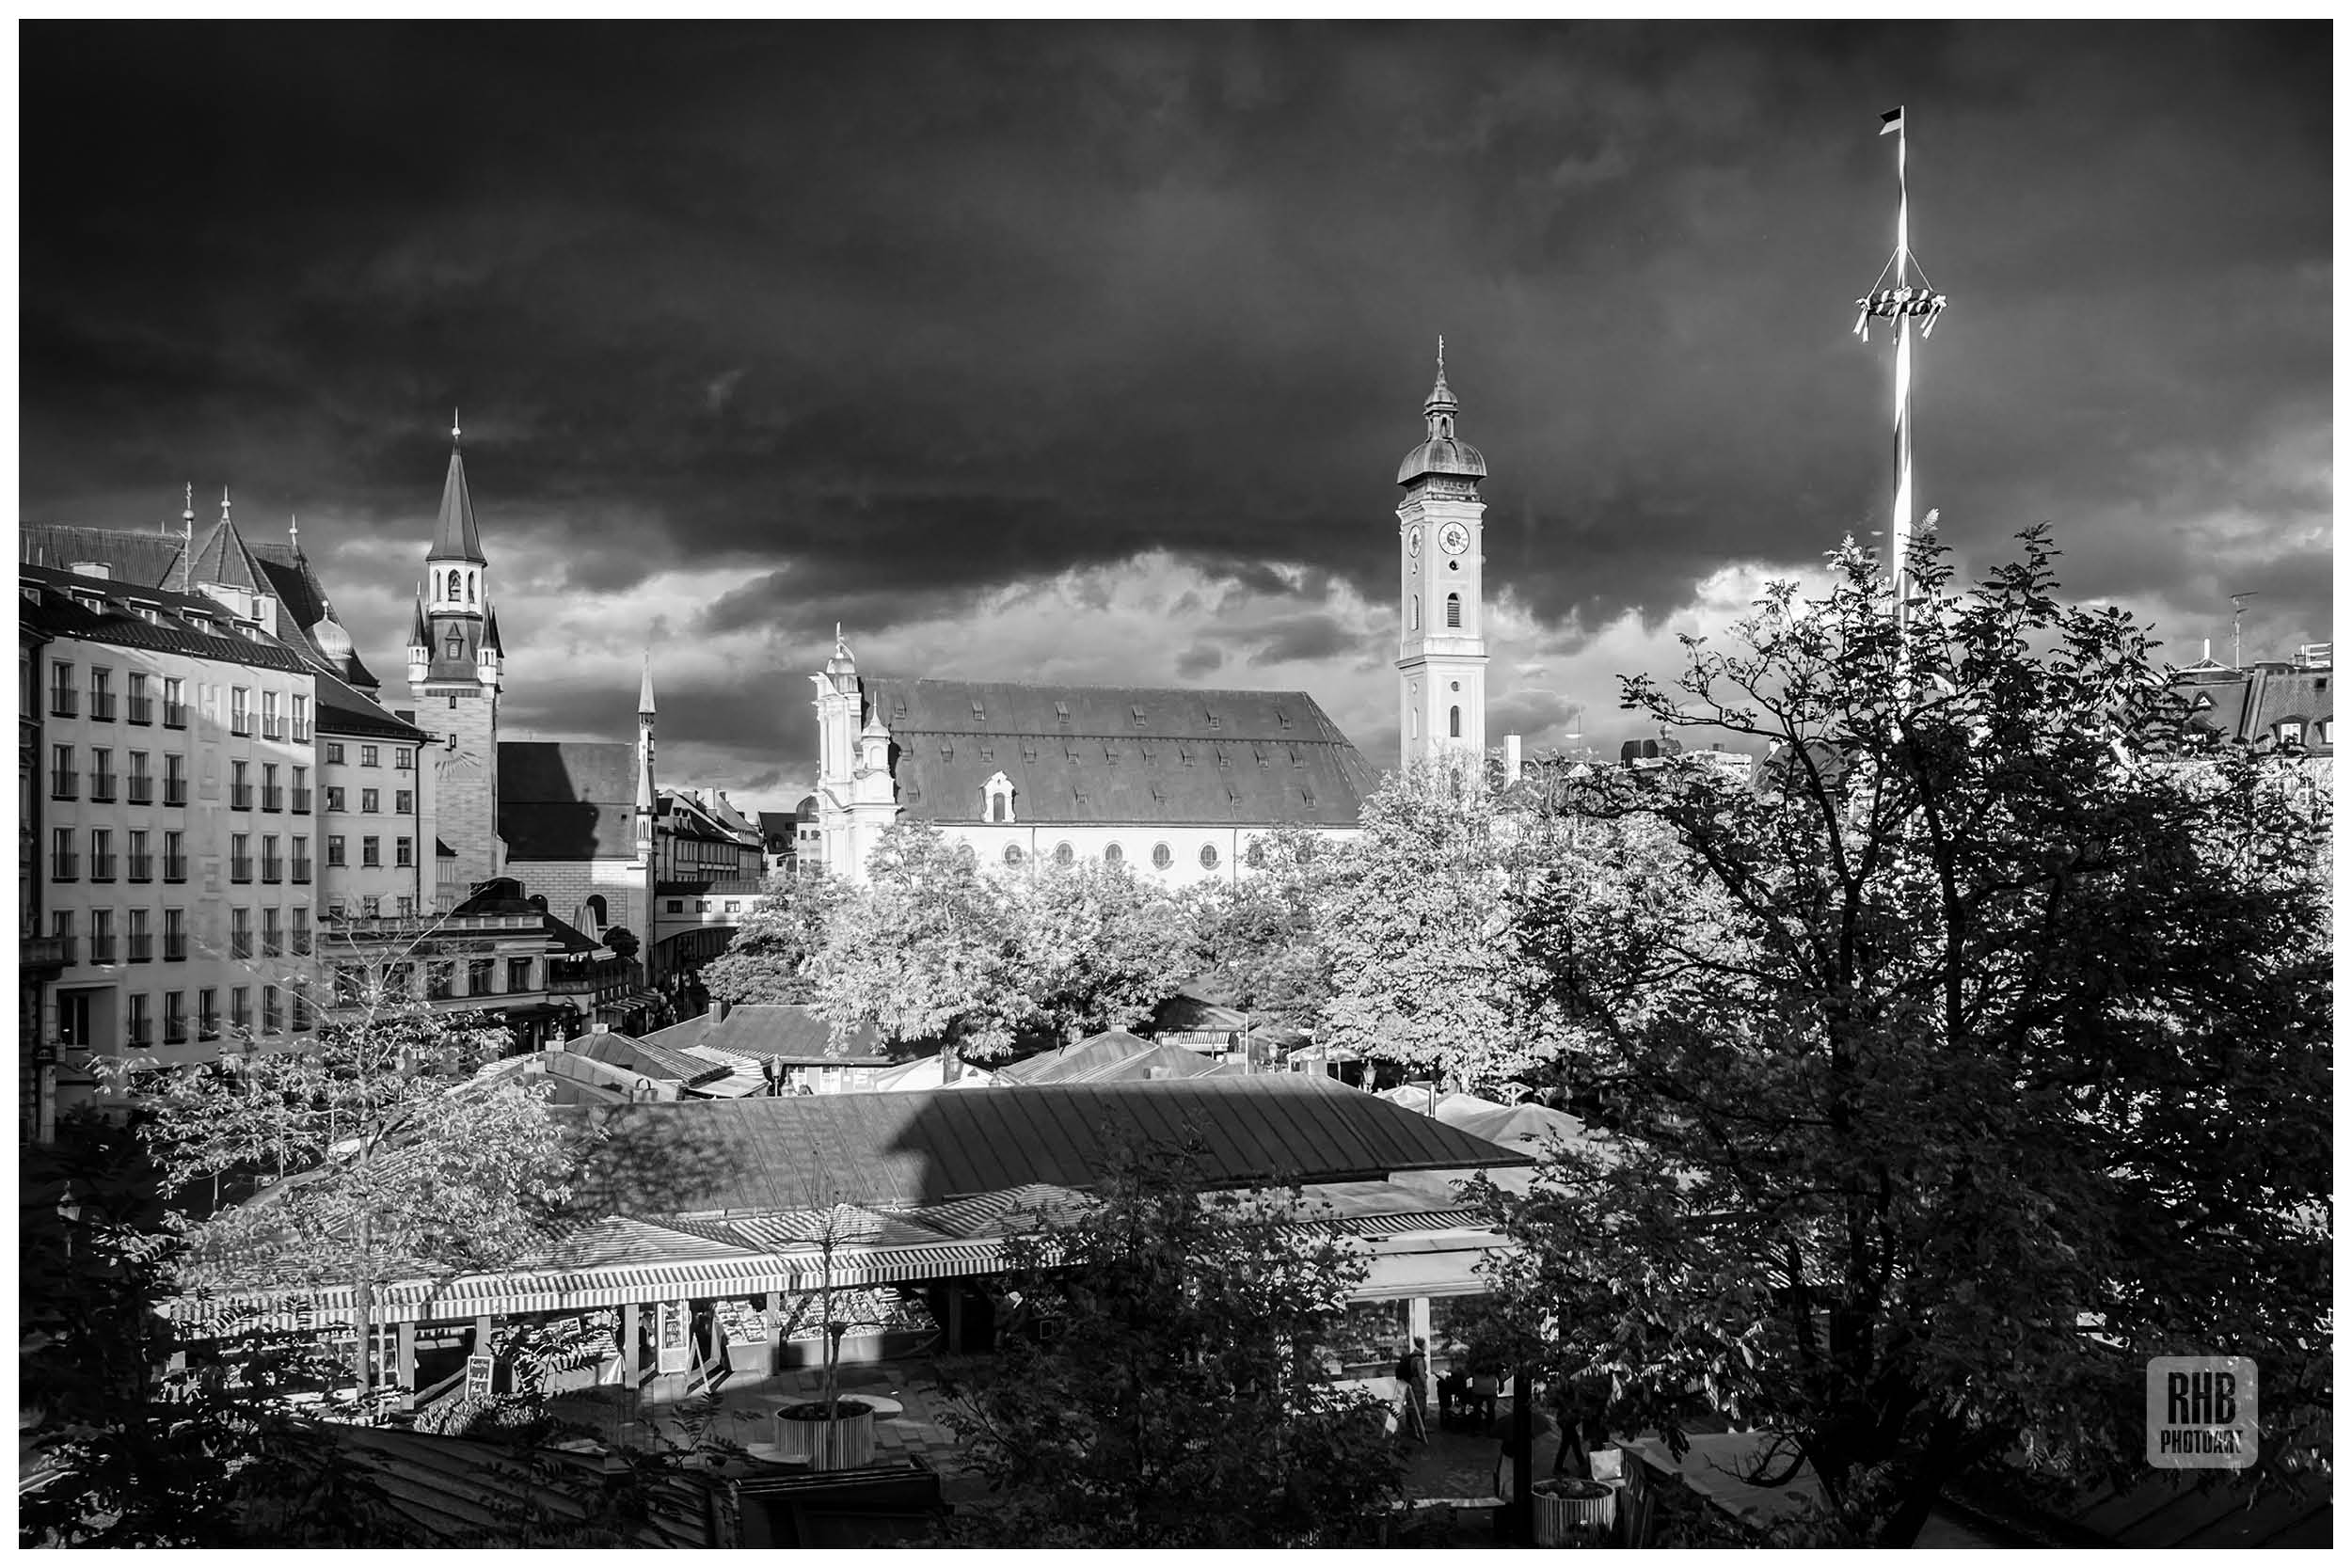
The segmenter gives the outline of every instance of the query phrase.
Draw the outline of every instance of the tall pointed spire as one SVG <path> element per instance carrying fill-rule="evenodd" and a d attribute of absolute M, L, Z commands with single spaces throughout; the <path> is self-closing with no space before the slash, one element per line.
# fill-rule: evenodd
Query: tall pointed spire
<path fill-rule="evenodd" d="M 638 711 L 642 718 L 653 716 L 656 711 L 654 693 L 650 667 L 650 649 L 645 651 L 641 687 L 640 705 Z"/>
<path fill-rule="evenodd" d="M 486 565 L 486 558 L 483 553 L 458 445 L 459 431 L 453 419 L 453 447 L 434 539 L 428 560 L 460 560 Z"/>
<path fill-rule="evenodd" d="M 290 513 L 289 523 L 289 538 L 291 550 L 298 557 L 301 553 L 298 525 L 298 516 Z"/>

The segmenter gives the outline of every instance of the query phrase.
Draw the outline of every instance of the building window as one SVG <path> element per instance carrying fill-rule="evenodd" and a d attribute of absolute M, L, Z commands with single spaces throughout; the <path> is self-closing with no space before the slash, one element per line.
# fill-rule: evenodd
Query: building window
<path fill-rule="evenodd" d="M 1106 847 L 1104 852 L 1104 860 L 1106 864 L 1117 865 L 1123 863 L 1124 854 L 1122 847 L 1114 841 Z"/>
<path fill-rule="evenodd" d="M 585 910 L 589 921 L 599 934 L 609 922 L 607 903 L 602 895 L 590 895 L 585 901 Z M 709 905 L 706 902 L 700 907 L 707 911 Z"/>
<path fill-rule="evenodd" d="M 507 979 L 506 990 L 510 992 L 525 992 L 532 990 L 532 959 L 525 958 L 507 959 Z"/>
<path fill-rule="evenodd" d="M 684 912 L 684 901 L 680 899 L 673 899 L 668 901 L 668 912 L 672 914 L 680 914 Z"/>
<path fill-rule="evenodd" d="M 128 999 L 127 1036 L 131 1044 L 144 1046 L 151 1039 L 151 994 L 142 992 L 131 994 Z"/>
<path fill-rule="evenodd" d="M 249 705 L 251 694 L 249 689 L 233 686 L 230 690 L 230 721 L 231 735 L 244 736 L 252 735 L 252 724 Z"/>
<path fill-rule="evenodd" d="M 89 851 L 90 855 L 89 877 L 92 881 L 113 881 L 116 876 L 111 830 L 92 829 L 89 834 Z"/>
<path fill-rule="evenodd" d="M 324 746 L 323 761 L 327 764 L 342 764 L 345 760 L 344 748 L 342 743 L 328 742 Z"/>
<path fill-rule="evenodd" d="M 414 863 L 413 847 L 413 839 L 405 835 L 395 838 L 395 866 L 407 867 Z"/>
<path fill-rule="evenodd" d="M 79 874 L 76 843 L 73 830 L 67 828 L 54 829 L 50 870 L 52 879 L 64 880 L 77 879 Z"/>
<path fill-rule="evenodd" d="M 252 938 L 249 909 L 235 908 L 230 911 L 230 958 L 240 959 L 252 958 Z"/>
<path fill-rule="evenodd" d="M 126 677 L 126 695 L 127 718 L 131 723 L 143 725 L 152 723 L 151 699 L 148 688 L 149 677 L 142 673 L 131 673 Z"/>
<path fill-rule="evenodd" d="M 185 806 L 187 796 L 184 755 L 167 752 L 165 758 L 164 802 L 165 806 Z"/>
<path fill-rule="evenodd" d="M 310 697 L 300 693 L 291 695 L 293 732 L 292 738 L 297 742 L 307 742 L 312 738 L 312 732 Z"/>
<path fill-rule="evenodd" d="M 414 816 L 413 792 L 409 790 L 400 790 L 395 792 L 395 814 L 405 816 Z"/>
<path fill-rule="evenodd" d="M 394 748 L 394 767 L 396 770 L 413 770 L 413 749 L 405 746 Z"/>
<path fill-rule="evenodd" d="M 1067 840 L 1057 845 L 1054 853 L 1054 861 L 1057 865 L 1066 867 L 1074 863 L 1075 853 L 1073 846 Z"/>
<path fill-rule="evenodd" d="M 343 813 L 346 809 L 346 794 L 344 786 L 330 785 L 326 787 L 324 791 L 326 803 L 325 808 L 328 813 Z"/>
<path fill-rule="evenodd" d="M 183 729 L 187 727 L 188 718 L 185 698 L 185 684 L 183 677 L 166 677 L 164 681 L 163 704 L 164 707 L 163 721 L 166 727 Z"/>
<path fill-rule="evenodd" d="M 248 987 L 238 986 L 230 988 L 230 1019 L 232 1029 L 245 1030 L 250 1027 L 252 1019 Z"/>
<path fill-rule="evenodd" d="M 53 664 L 52 703 L 52 715 L 62 717 L 74 717 L 77 711 L 77 693 L 74 682 L 74 666 L 67 663 Z"/>
<path fill-rule="evenodd" d="M 468 994 L 479 995 L 492 993 L 495 983 L 495 960 L 488 958 L 468 959 Z"/>
<path fill-rule="evenodd" d="M 2302 720 L 2286 720 L 2279 722 L 2275 727 L 2276 739 L 2282 745 L 2299 745 L 2303 743 L 2305 726 Z"/>
<path fill-rule="evenodd" d="M 134 963 L 153 962 L 152 937 L 150 927 L 150 915 L 148 910 L 141 908 L 128 911 L 126 917 L 126 931 L 129 960 Z"/>
<path fill-rule="evenodd" d="M 359 767 L 379 767 L 379 747 L 370 744 L 363 744 L 360 748 Z"/>
<path fill-rule="evenodd" d="M 130 830 L 127 833 L 126 858 L 128 863 L 126 870 L 127 879 L 135 882 L 144 882 L 152 880 L 153 867 L 149 831 Z"/>
<path fill-rule="evenodd" d="M 1462 625 L 1462 610 L 1460 595 L 1456 594 L 1449 594 L 1446 602 L 1446 625 L 1449 629 L 1459 629 Z"/>
<path fill-rule="evenodd" d="M 110 910 L 100 909 L 90 911 L 91 962 L 99 964 L 113 964 L 117 958 L 114 927 L 114 912 Z"/>
<path fill-rule="evenodd" d="M 362 788 L 361 793 L 360 812 L 364 814 L 378 814 L 380 801 L 380 790 L 373 788 Z"/>
<path fill-rule="evenodd" d="M 1410 596 L 1409 605 L 1409 617 L 1408 629 L 1418 631 L 1421 627 L 1421 599 L 1419 594 Z"/>
<path fill-rule="evenodd" d="M 90 717 L 97 721 L 111 721 L 115 716 L 111 682 L 111 671 L 103 667 L 93 667 L 90 673 L 89 689 L 90 703 Z"/>
<path fill-rule="evenodd" d="M 52 793 L 54 799 L 70 800 L 77 798 L 79 793 L 78 777 L 75 768 L 75 749 L 70 745 L 53 745 L 53 771 Z"/>
<path fill-rule="evenodd" d="M 1451 738 L 1460 738 L 1462 734 L 1461 723 L 1461 708 L 1457 705 L 1450 707 L 1449 720 L 1449 734 Z"/>
<path fill-rule="evenodd" d="M 278 1034 L 282 1026 L 279 988 L 272 983 L 262 987 L 262 1031 L 265 1034 Z"/>
<path fill-rule="evenodd" d="M 219 1034 L 219 1020 L 216 989 L 208 987 L 198 991 L 198 1037 L 202 1040 L 216 1039 Z"/>
<path fill-rule="evenodd" d="M 309 769 L 307 766 L 295 765 L 292 770 L 292 810 L 299 815 L 310 812 L 312 805 L 311 792 L 309 784 Z"/>
<path fill-rule="evenodd" d="M 292 952 L 297 956 L 309 956 L 311 950 L 311 936 L 310 925 L 310 911 L 297 905 L 292 911 Z"/>
<path fill-rule="evenodd" d="M 280 711 L 280 694 L 275 691 L 265 690 L 261 693 L 262 714 L 262 733 L 264 739 L 278 740 L 284 738 L 283 722 Z"/>
<path fill-rule="evenodd" d="M 366 868 L 381 865 L 380 838 L 376 835 L 363 835 L 361 839 L 361 865 Z"/>
<path fill-rule="evenodd" d="M 252 864 L 249 848 L 251 835 L 244 833 L 230 834 L 230 880 L 238 882 L 251 881 L 252 877 Z"/>
<path fill-rule="evenodd" d="M 187 879 L 187 864 L 184 850 L 184 835 L 182 831 L 166 831 L 164 838 L 164 879 L 168 882 L 182 882 Z"/>
<path fill-rule="evenodd" d="M 345 838 L 342 835 L 328 835 L 326 840 L 326 864 L 330 867 L 343 867 L 346 863 Z"/>
<path fill-rule="evenodd" d="M 1173 855 L 1170 847 L 1165 843 L 1155 844 L 1152 853 L 1152 861 L 1154 867 L 1160 870 L 1166 870 L 1172 864 Z"/>
<path fill-rule="evenodd" d="M 273 958 L 281 956 L 283 945 L 281 912 L 278 908 L 273 907 L 262 911 L 262 956 Z"/>
<path fill-rule="evenodd" d="M 1214 844 L 1204 844 L 1200 852 L 1199 861 L 1203 869 L 1213 870 L 1216 868 L 1219 863 L 1219 852 Z"/>

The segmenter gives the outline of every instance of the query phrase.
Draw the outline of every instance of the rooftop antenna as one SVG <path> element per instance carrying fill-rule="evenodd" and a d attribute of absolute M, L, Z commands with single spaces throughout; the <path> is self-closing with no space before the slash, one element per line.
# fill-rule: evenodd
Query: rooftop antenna
<path fill-rule="evenodd" d="M 192 544 L 194 516 L 192 481 L 184 484 L 182 537 L 183 545 L 180 561 L 181 570 L 181 593 L 186 594 L 190 592 L 193 547 Z"/>
<path fill-rule="evenodd" d="M 1908 243 L 1907 144 L 1903 108 L 1883 113 L 1881 134 L 1897 135 L 1899 202 L 1895 250 L 1870 292 L 1856 301 L 1859 312 L 1853 330 L 1867 342 L 1867 324 L 1874 316 L 1897 323 L 1898 340 L 1894 393 L 1894 507 L 1889 535 L 1894 566 L 1897 626 L 1905 624 L 1911 587 L 1909 556 L 1913 538 L 1912 409 L 1912 324 L 1922 321 L 1921 341 L 1931 335 L 1933 324 L 1949 303 L 1947 296 L 1934 291 L 1921 267 L 1919 287 L 1912 286 L 1908 277 L 1914 262 Z"/>
<path fill-rule="evenodd" d="M 2242 653 L 2242 621 L 2247 600 L 2259 595 L 2259 591 L 2239 591 L 2229 594 L 2233 606 L 2233 669 L 2244 669 Z"/>
<path fill-rule="evenodd" d="M 290 512 L 289 529 L 290 546 L 296 555 L 300 553 L 298 524 L 298 517 Z"/>

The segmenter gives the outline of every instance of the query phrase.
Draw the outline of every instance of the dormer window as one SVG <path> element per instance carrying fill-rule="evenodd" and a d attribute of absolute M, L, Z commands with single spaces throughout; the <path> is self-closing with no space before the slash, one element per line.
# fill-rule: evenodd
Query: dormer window
<path fill-rule="evenodd" d="M 2280 745 L 2300 745 L 2304 742 L 2305 722 L 2298 719 L 2281 720 L 2275 727 L 2275 734 Z"/>
<path fill-rule="evenodd" d="M 457 627 L 452 626 L 449 631 L 444 645 L 447 657 L 453 661 L 461 660 L 465 657 L 465 647 L 463 635 Z"/>
<path fill-rule="evenodd" d="M 983 820 L 993 823 L 1010 824 L 1016 820 L 1013 784 L 1000 770 L 992 775 L 983 786 Z"/>
<path fill-rule="evenodd" d="M 1038 752 L 1036 744 L 1034 740 L 1025 738 L 1022 743 L 1023 757 L 1025 762 L 1034 763 L 1038 760 Z"/>
<path fill-rule="evenodd" d="M 1221 727 L 1219 717 L 1212 710 L 1204 710 L 1208 728 L 1215 729 Z"/>
<path fill-rule="evenodd" d="M 1134 726 L 1139 729 L 1146 724 L 1145 713 L 1140 705 L 1131 706 L 1132 720 Z"/>
<path fill-rule="evenodd" d="M 978 699 L 974 699 L 971 704 L 972 718 L 975 724 L 986 722 L 986 712 L 983 705 Z"/>
<path fill-rule="evenodd" d="M 1293 727 L 1292 721 L 1285 709 L 1278 705 L 1274 710 L 1279 727 L 1286 730 Z"/>

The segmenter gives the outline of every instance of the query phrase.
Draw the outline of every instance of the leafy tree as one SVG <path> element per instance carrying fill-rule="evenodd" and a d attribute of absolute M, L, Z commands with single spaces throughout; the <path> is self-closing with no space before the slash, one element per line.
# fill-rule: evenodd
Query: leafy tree
<path fill-rule="evenodd" d="M 1465 1088 L 1518 1071 L 1549 1051 L 1552 1025 L 1544 985 L 1513 911 L 1531 861 L 1531 821 L 1503 811 L 1475 757 L 1447 754 L 1418 764 L 1365 801 L 1362 838 L 1345 847 L 1318 891 L 1317 929 L 1331 964 L 1332 990 L 1323 1009 L 1325 1040 L 1415 1069 L 1431 1071 Z"/>
<path fill-rule="evenodd" d="M 961 1058 L 982 1063 L 1010 1054 L 1038 1014 L 1022 983 L 1023 946 L 1018 909 L 1004 883 L 981 874 L 970 845 L 948 840 L 928 824 L 898 823 L 882 834 L 867 862 L 868 882 L 845 894 L 826 917 L 824 943 L 807 966 L 818 1010 L 832 1022 L 837 1040 L 862 1022 L 871 1022 L 893 1044 L 934 1040 Z"/>
<path fill-rule="evenodd" d="M 1870 557 L 1848 544 L 1825 600 L 1777 584 L 1724 648 L 1695 640 L 1676 686 L 1629 678 L 1626 703 L 1667 726 L 1720 727 L 1774 747 L 1766 787 L 1751 791 L 1696 762 L 1595 773 L 1518 921 L 1573 1033 L 1566 1069 L 1622 1134 L 1612 1152 L 1562 1151 L 1527 1198 L 1487 1197 L 1518 1250 L 1496 1266 L 1496 1302 L 1515 1349 L 1594 1394 L 1615 1431 L 1679 1427 L 1701 1407 L 1787 1439 L 1756 1479 L 1773 1482 L 1808 1461 L 1825 1491 L 1836 1539 L 1908 1544 L 1948 1478 L 2003 1454 L 2080 1479 L 2141 1477 L 2144 1360 L 2175 1352 L 2249 1354 L 2261 1367 L 2266 1467 L 2312 1463 L 2328 1395 L 2330 946 L 2325 893 L 2308 874 L 2327 837 L 2326 800 L 2249 753 L 2199 756 L 2144 632 L 2120 611 L 2060 604 L 2046 534 L 2034 531 L 2018 560 L 1963 593 L 1932 544 L 1914 558 L 1915 594 L 1900 626 Z"/>
<path fill-rule="evenodd" d="M 1335 863 L 1332 847 L 1316 831 L 1290 824 L 1255 836 L 1250 847 L 1255 858 L 1252 872 L 1232 883 L 1204 882 L 1188 891 L 1198 977 L 1215 994 L 1271 1023 L 1313 1028 L 1332 990 L 1332 961 L 1318 923 L 1322 888 Z"/>
<path fill-rule="evenodd" d="M 1331 1545 L 1358 1539 L 1371 1516 L 1401 1497 L 1400 1458 L 1384 1429 L 1385 1401 L 1365 1391 L 1322 1383 L 1315 1344 L 1336 1323 L 1366 1265 L 1343 1239 L 1300 1227 L 1311 1214 L 1297 1196 L 1200 1192 L 1185 1150 L 1151 1150 L 1121 1161 L 1080 1215 L 1014 1240 L 1012 1281 L 1028 1322 L 1003 1336 L 993 1362 L 971 1384 L 947 1383 L 951 1421 L 995 1499 L 949 1528 L 961 1545 L 1177 1547 Z"/>
<path fill-rule="evenodd" d="M 1175 897 L 1120 865 L 1086 863 L 1068 867 L 1046 864 L 1009 884 L 1022 942 L 1017 975 L 1035 1012 L 1036 1026 L 1062 1044 L 1143 1021 L 1188 977 L 1194 962 L 1192 935 L 1184 908 Z"/>
<path fill-rule="evenodd" d="M 771 878 L 738 929 L 725 953 L 703 968 L 700 977 L 711 997 L 734 1003 L 807 1005 L 818 998 L 811 964 L 824 942 L 833 912 L 840 907 L 846 891 L 844 883 L 821 875 L 802 878 L 780 874 Z"/>
<path fill-rule="evenodd" d="M 465 1076 L 504 1046 L 503 1031 L 429 1010 L 377 985 L 351 1010 L 324 1017 L 311 1042 L 287 1050 L 248 1050 L 221 1062 L 160 1069 L 143 1058 L 101 1064 L 111 1078 L 139 1093 L 139 1137 L 171 1194 L 268 1172 L 291 1173 L 255 1196 L 199 1219 L 170 1213 L 166 1224 L 186 1243 L 178 1274 L 183 1290 L 351 1285 L 358 1325 L 357 1372 L 362 1389 L 375 1386 L 371 1355 L 373 1291 L 385 1282 L 495 1266 L 521 1250 L 563 1207 L 585 1128 L 560 1126 L 549 1114 L 546 1087 L 485 1085 Z"/>

